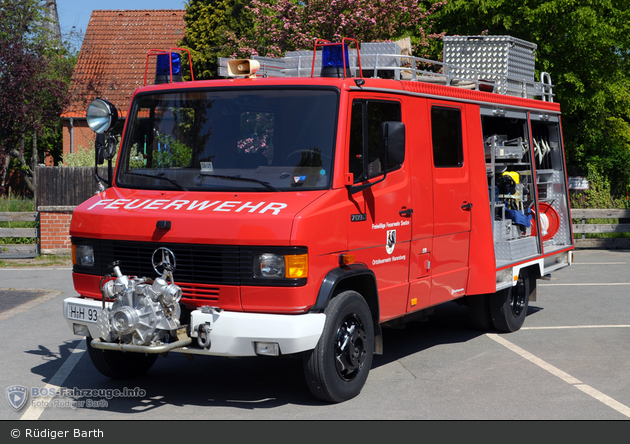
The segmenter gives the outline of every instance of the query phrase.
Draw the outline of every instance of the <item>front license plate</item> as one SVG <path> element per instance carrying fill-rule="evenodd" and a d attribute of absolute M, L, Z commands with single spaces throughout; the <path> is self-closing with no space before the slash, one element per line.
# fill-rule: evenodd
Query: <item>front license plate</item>
<path fill-rule="evenodd" d="M 96 323 L 100 314 L 101 309 L 97 308 L 92 308 L 74 304 L 68 302 L 67 307 L 67 317 L 68 319 L 81 321 L 89 323 Z"/>

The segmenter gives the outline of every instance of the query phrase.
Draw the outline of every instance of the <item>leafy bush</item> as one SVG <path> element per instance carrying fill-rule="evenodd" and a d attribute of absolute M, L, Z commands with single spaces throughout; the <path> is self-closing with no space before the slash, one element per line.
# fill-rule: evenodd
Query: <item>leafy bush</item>
<path fill-rule="evenodd" d="M 571 208 L 590 209 L 624 209 L 628 207 L 628 201 L 625 199 L 613 197 L 612 193 L 610 180 L 603 174 L 600 168 L 590 164 L 588 167 L 588 173 L 587 178 L 589 182 L 589 189 L 582 192 L 570 192 Z"/>
<path fill-rule="evenodd" d="M 64 155 L 64 163 L 60 166 L 75 167 L 93 167 L 95 162 L 95 151 L 94 147 L 85 149 L 79 145 L 75 152 Z M 115 164 L 117 157 L 117 151 L 112 160 L 112 163 Z"/>

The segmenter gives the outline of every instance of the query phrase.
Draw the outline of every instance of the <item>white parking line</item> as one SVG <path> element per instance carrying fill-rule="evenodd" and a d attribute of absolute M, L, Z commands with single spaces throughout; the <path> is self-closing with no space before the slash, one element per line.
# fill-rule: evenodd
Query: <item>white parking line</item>
<path fill-rule="evenodd" d="M 630 285 L 630 283 L 556 283 L 552 284 L 542 283 L 537 283 L 537 286 L 543 287 L 552 286 L 626 286 Z"/>
<path fill-rule="evenodd" d="M 556 376 L 565 382 L 573 386 L 609 407 L 610 407 L 627 417 L 630 418 L 630 407 L 625 405 L 602 393 L 561 370 L 521 348 L 502 337 L 496 334 L 486 334 L 489 338 L 502 345 L 543 369 Z"/>
<path fill-rule="evenodd" d="M 86 342 L 84 337 L 79 343 L 76 348 L 72 350 L 71 354 L 61 366 L 45 387 L 47 389 L 54 388 L 57 392 L 81 358 L 86 350 Z M 52 399 L 52 397 L 39 397 L 37 400 L 37 404 L 33 404 L 25 411 L 20 420 L 37 420 L 41 415 L 49 403 Z"/>
<path fill-rule="evenodd" d="M 625 325 L 587 325 L 565 326 L 556 326 L 534 327 L 522 327 L 521 330 L 537 330 L 560 329 L 577 329 L 600 328 L 630 328 L 630 325 Z"/>
<path fill-rule="evenodd" d="M 596 262 L 586 263 L 578 262 L 574 262 L 570 265 L 626 265 L 629 263 L 627 262 Z"/>

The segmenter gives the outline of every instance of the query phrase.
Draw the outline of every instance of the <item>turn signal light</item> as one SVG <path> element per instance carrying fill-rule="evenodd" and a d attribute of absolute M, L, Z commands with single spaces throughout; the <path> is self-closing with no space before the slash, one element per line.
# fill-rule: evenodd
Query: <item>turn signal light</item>
<path fill-rule="evenodd" d="M 286 255 L 285 260 L 286 278 L 306 278 L 308 275 L 308 257 L 307 253 L 302 255 Z"/>
<path fill-rule="evenodd" d="M 339 259 L 340 265 L 349 265 L 355 262 L 355 255 L 353 254 L 340 254 Z"/>

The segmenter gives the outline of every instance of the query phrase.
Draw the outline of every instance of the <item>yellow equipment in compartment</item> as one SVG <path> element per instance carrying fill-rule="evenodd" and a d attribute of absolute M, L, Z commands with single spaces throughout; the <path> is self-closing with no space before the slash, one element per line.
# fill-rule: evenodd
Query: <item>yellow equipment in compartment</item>
<path fill-rule="evenodd" d="M 514 205 L 507 205 L 507 207 L 516 210 L 522 210 L 521 206 L 522 194 L 522 187 L 520 184 L 520 176 L 518 172 L 512 171 L 505 171 L 501 175 L 511 177 L 515 184 L 515 190 L 514 194 L 509 194 L 502 197 L 506 199 L 506 205 L 508 200 L 512 200 Z"/>
<path fill-rule="evenodd" d="M 511 177 L 514 180 L 515 184 L 519 184 L 520 182 L 520 176 L 518 172 L 512 171 L 506 171 L 502 173 L 503 176 L 507 175 Z"/>

